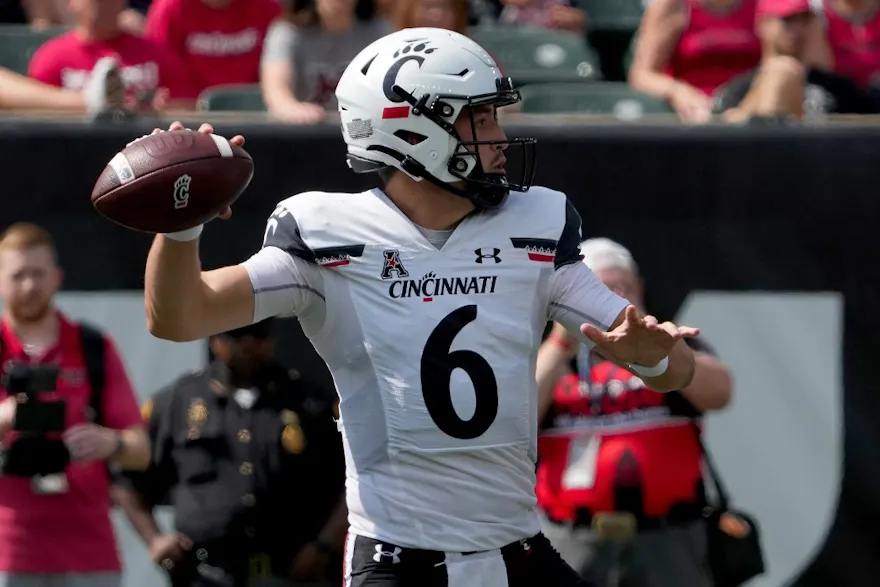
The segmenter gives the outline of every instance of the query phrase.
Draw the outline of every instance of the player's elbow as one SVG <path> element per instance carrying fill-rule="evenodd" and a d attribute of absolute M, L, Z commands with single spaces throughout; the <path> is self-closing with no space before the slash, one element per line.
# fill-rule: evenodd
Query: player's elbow
<path fill-rule="evenodd" d="M 199 339 L 183 320 L 163 317 L 159 313 L 153 312 L 148 308 L 146 314 L 147 328 L 150 334 L 157 338 L 173 342 L 191 342 Z"/>

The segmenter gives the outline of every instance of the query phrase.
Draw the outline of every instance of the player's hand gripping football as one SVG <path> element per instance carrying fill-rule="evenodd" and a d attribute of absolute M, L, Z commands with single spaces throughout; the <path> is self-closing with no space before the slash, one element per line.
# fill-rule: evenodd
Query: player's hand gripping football
<path fill-rule="evenodd" d="M 605 332 L 590 324 L 583 324 L 580 329 L 583 334 L 596 344 L 596 350 L 609 359 L 621 365 L 634 364 L 650 367 L 655 365 L 665 358 L 680 339 L 697 337 L 700 332 L 697 328 L 676 325 L 671 322 L 660 323 L 653 315 L 642 316 L 633 305 L 626 307 L 624 321 L 612 330 Z"/>
<path fill-rule="evenodd" d="M 214 134 L 214 129 L 209 123 L 202 123 L 197 131 L 204 134 Z M 229 139 L 230 144 L 237 146 L 243 146 L 245 142 L 245 138 L 239 134 Z M 189 130 L 179 121 L 175 121 L 169 126 L 168 130 L 170 131 Z M 222 219 L 228 219 L 232 214 L 231 208 L 227 206 L 219 213 L 218 217 Z M 156 127 L 151 134 L 157 134 L 162 132 L 166 132 Z"/>

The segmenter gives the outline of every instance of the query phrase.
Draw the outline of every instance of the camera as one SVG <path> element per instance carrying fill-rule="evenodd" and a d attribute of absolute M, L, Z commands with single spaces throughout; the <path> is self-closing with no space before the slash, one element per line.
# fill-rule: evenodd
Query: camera
<path fill-rule="evenodd" d="M 23 363 L 10 363 L 4 373 L 0 383 L 11 396 L 24 396 L 25 400 L 17 405 L 16 411 L 14 431 L 24 433 L 46 434 L 56 432 L 63 432 L 65 423 L 66 403 L 58 400 L 44 401 L 39 395 L 56 390 L 59 373 L 58 367 L 54 365 L 31 365 Z"/>
<path fill-rule="evenodd" d="M 70 461 L 70 455 L 60 435 L 65 430 L 66 412 L 66 401 L 40 397 L 57 389 L 59 370 L 56 365 L 32 365 L 14 362 L 8 364 L 2 376 L 0 383 L 10 396 L 20 398 L 16 407 L 14 431 L 18 434 L 9 446 L 0 449 L 0 474 L 38 479 L 62 473 Z M 45 493 L 52 492 L 40 489 Z"/>

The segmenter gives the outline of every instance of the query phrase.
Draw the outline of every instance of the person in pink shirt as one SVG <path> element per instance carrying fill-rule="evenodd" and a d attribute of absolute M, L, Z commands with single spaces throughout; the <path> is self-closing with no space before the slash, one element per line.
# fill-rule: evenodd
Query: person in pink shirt
<path fill-rule="evenodd" d="M 147 16 L 145 37 L 161 44 L 173 52 L 184 62 L 191 74 L 199 92 L 213 86 L 232 84 L 254 84 L 259 82 L 259 66 L 264 38 L 271 22 L 282 13 L 279 0 L 153 0 Z"/>
<path fill-rule="evenodd" d="M 87 83 L 90 71 L 101 57 L 114 56 L 120 64 L 129 104 L 147 110 L 165 107 L 184 108 L 193 106 L 197 91 L 184 65 L 174 53 L 155 41 L 138 37 L 119 28 L 119 14 L 126 8 L 126 0 L 69 0 L 69 8 L 75 20 L 74 30 L 50 40 L 40 47 L 32 58 L 28 72 L 29 76 L 44 83 L 69 89 L 82 89 Z"/>
<path fill-rule="evenodd" d="M 93 391 L 83 328 L 55 309 L 53 298 L 61 283 L 61 271 L 56 262 L 57 254 L 51 236 L 42 227 L 19 222 L 0 235 L 0 298 L 4 306 L 0 330 L 0 363 L 7 374 L 15 364 L 19 370 L 54 369 L 58 374 L 53 386 L 36 401 L 31 395 L 27 402 L 60 402 L 63 432 L 34 436 L 20 430 L 27 425 L 21 415 L 22 397 L 0 386 L 0 445 L 4 454 L 0 484 L 0 585 L 11 587 L 121 587 L 121 567 L 110 515 L 111 500 L 109 464 L 126 469 L 145 470 L 150 464 L 149 442 L 136 399 L 113 341 L 91 329 L 94 349 L 103 350 L 103 386 Z M 55 468 L 48 468 L 53 456 L 58 457 Z M 25 473 L 33 468 L 44 474 Z M 10 376 L 2 384 L 12 386 Z"/>

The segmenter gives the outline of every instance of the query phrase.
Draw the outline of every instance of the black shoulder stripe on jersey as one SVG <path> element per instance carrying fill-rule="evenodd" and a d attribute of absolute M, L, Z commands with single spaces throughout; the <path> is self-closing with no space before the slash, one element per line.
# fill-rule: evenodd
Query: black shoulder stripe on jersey
<path fill-rule="evenodd" d="M 300 229 L 294 216 L 286 207 L 278 206 L 267 222 L 263 247 L 275 247 L 283 250 L 291 255 L 312 263 L 317 263 L 315 254 L 302 238 Z"/>
<path fill-rule="evenodd" d="M 529 260 L 544 263 L 551 263 L 555 261 L 557 242 L 552 239 L 526 238 L 511 238 L 511 243 L 515 249 L 525 249 Z"/>
<path fill-rule="evenodd" d="M 360 244 L 356 245 L 347 245 L 324 247 L 314 249 L 313 252 L 316 257 L 335 257 L 339 256 L 356 258 L 362 256 L 366 245 Z"/>
<path fill-rule="evenodd" d="M 558 242 L 555 259 L 555 268 L 558 269 L 563 266 L 582 261 L 583 257 L 580 252 L 580 242 L 582 241 L 581 228 L 581 217 L 569 199 L 566 200 L 565 224 Z"/>
<path fill-rule="evenodd" d="M 345 245 L 317 248 L 312 251 L 315 257 L 315 262 L 319 265 L 326 267 L 338 266 L 348 264 L 351 258 L 362 257 L 365 247 L 362 243 L 357 245 Z"/>
<path fill-rule="evenodd" d="M 553 239 L 527 238 L 510 238 L 512 245 L 515 249 L 535 249 L 550 252 L 555 252 L 557 245 L 557 241 Z"/>

